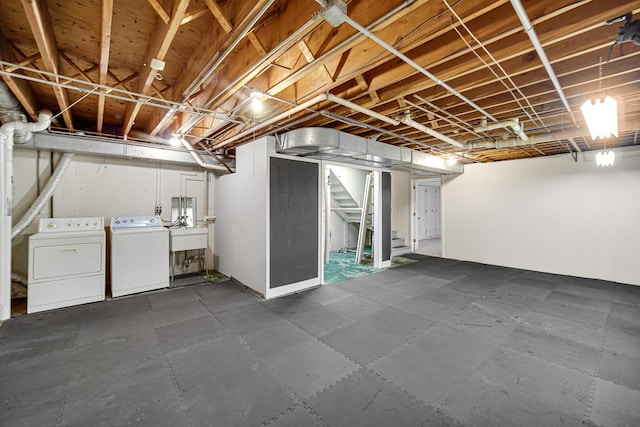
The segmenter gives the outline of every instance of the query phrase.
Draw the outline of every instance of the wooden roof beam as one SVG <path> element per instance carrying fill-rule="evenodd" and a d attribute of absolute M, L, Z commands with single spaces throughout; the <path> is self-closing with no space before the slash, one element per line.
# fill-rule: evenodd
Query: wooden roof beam
<path fill-rule="evenodd" d="M 298 43 L 298 47 L 304 56 L 308 63 L 312 62 L 317 58 L 313 54 L 308 46 L 303 39 Z M 327 69 L 326 65 L 322 64 L 320 67 L 323 78 L 329 83 L 333 83 L 334 81 L 333 77 Z"/>
<path fill-rule="evenodd" d="M 6 84 L 18 100 L 27 113 L 33 120 L 37 120 L 37 107 L 35 95 L 31 87 L 26 80 L 5 75 L 1 77 Z M 14 52 L 13 52 L 9 43 L 0 30 L 0 60 L 13 63 L 19 63 Z M 3 70 L 13 72 L 6 68 L 10 68 L 6 66 Z"/>
<path fill-rule="evenodd" d="M 184 25 L 205 15 L 209 13 L 207 7 L 203 7 L 188 13 L 188 14 L 185 15 L 181 22 L 181 25 Z"/>
<path fill-rule="evenodd" d="M 196 54 L 192 55 L 187 61 L 180 76 L 171 88 L 171 94 L 166 97 L 179 102 L 193 99 L 194 93 L 201 92 L 201 86 L 195 86 L 212 68 L 222 53 L 226 51 L 241 34 L 253 19 L 269 1 L 265 0 L 256 0 L 243 15 L 241 22 L 237 23 L 235 27 L 231 27 L 228 39 L 221 37 L 220 30 L 213 25 L 195 50 Z M 151 115 L 144 132 L 153 136 L 165 128 L 173 111 L 164 112 L 156 109 Z M 207 5 L 216 4 L 209 9 L 216 15 L 212 10 L 220 10 L 216 2 L 206 1 Z M 219 16 L 224 16 L 221 11 Z M 220 18 L 216 17 L 220 23 Z"/>
<path fill-rule="evenodd" d="M 102 0 L 100 38 L 99 82 L 100 85 L 106 85 L 107 81 L 109 64 L 109 57 L 111 34 L 113 11 L 113 0 Z M 103 126 L 105 102 L 105 97 L 101 92 L 98 97 L 98 106 L 96 126 L 96 132 L 101 133 Z"/>
<path fill-rule="evenodd" d="M 171 17 L 168 23 L 161 23 L 156 26 L 156 31 L 151 40 L 139 72 L 140 78 L 136 92 L 140 94 L 147 94 L 156 75 L 156 71 L 151 68 L 150 65 L 152 59 L 164 60 L 168 50 L 175 37 L 185 15 L 190 0 L 173 0 Z M 122 127 L 123 135 L 128 135 L 134 123 L 142 104 L 137 102 L 128 106 L 123 120 Z"/>
<path fill-rule="evenodd" d="M 11 61 L 3 59 L 8 62 L 12 62 L 16 63 L 16 66 L 5 66 L 4 69 L 6 71 L 12 73 L 19 69 L 18 65 L 19 67 L 25 67 L 30 65 L 37 60 L 38 60 L 42 57 L 39 52 L 19 61 Z M 10 42 L 8 45 L 15 48 Z M 0 37 L 2 37 L 1 34 L 0 32 Z"/>
<path fill-rule="evenodd" d="M 233 27 L 229 21 L 225 17 L 223 12 L 215 0 L 203 0 L 220 25 L 227 34 L 228 34 L 232 31 Z"/>
<path fill-rule="evenodd" d="M 251 43 L 258 53 L 262 56 L 266 56 L 267 52 L 265 48 L 253 31 L 252 31 L 247 34 L 247 37 Z"/>
<path fill-rule="evenodd" d="M 44 64 L 47 71 L 57 75 L 61 74 L 60 64 L 60 60 L 49 14 L 44 0 L 22 0 L 22 5 L 29 23 Z M 54 85 L 53 90 L 62 114 L 65 124 L 69 129 L 73 129 L 73 121 L 69 106 L 68 94 L 64 88 Z M 59 79 L 55 78 L 57 84 Z"/>
<path fill-rule="evenodd" d="M 157 1 L 159 0 L 148 0 L 149 3 L 156 12 L 160 18 L 165 24 L 169 24 L 170 17 L 159 2 Z"/>

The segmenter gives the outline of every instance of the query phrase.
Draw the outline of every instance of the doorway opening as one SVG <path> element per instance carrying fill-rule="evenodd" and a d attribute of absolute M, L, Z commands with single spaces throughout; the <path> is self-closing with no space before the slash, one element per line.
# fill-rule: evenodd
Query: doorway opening
<path fill-rule="evenodd" d="M 442 257 L 441 222 L 441 177 L 433 178 L 414 179 L 412 183 L 412 251 L 419 254 L 437 257 Z"/>
<path fill-rule="evenodd" d="M 390 173 L 344 165 L 326 164 L 322 167 L 324 171 L 324 207 L 323 211 L 324 243 L 323 283 L 333 283 L 375 272 L 390 265 L 391 232 L 381 231 L 390 228 Z M 389 233 L 388 239 L 382 237 Z"/>

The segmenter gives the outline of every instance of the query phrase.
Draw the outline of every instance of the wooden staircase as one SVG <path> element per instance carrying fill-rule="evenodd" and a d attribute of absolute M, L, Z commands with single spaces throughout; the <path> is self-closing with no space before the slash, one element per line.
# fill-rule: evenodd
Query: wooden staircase
<path fill-rule="evenodd" d="M 335 212 L 345 221 L 349 223 L 359 223 L 361 219 L 361 214 L 362 210 L 358 203 L 353 198 L 341 181 L 334 173 L 333 171 L 330 171 L 329 179 L 331 199 L 331 211 Z"/>
<path fill-rule="evenodd" d="M 392 256 L 397 256 L 412 252 L 411 249 L 405 242 L 405 238 L 398 237 L 398 231 L 392 231 L 392 239 L 391 252 Z"/>
<path fill-rule="evenodd" d="M 372 218 L 371 214 L 372 210 L 372 199 L 371 195 L 372 179 L 371 175 L 367 176 L 364 195 L 364 199 L 360 205 L 352 196 L 343 184 L 338 176 L 332 171 L 329 172 L 329 182 L 331 201 L 331 211 L 337 213 L 342 219 L 348 223 L 354 224 L 359 229 L 356 253 L 356 263 L 360 263 L 364 254 L 364 245 L 366 234 L 366 230 L 373 230 Z M 360 227 L 363 222 L 366 227 Z M 361 208 L 365 205 L 365 209 Z"/>

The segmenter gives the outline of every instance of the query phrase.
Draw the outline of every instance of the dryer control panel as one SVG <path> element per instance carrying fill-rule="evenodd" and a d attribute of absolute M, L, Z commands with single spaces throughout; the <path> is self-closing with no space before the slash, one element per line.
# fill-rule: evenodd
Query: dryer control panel
<path fill-rule="evenodd" d="M 159 215 L 153 216 L 140 216 L 118 217 L 112 217 L 110 226 L 112 230 L 117 229 L 145 228 L 154 227 L 162 227 L 162 221 Z"/>
<path fill-rule="evenodd" d="M 92 231 L 99 230 L 104 231 L 104 217 L 79 217 L 77 218 L 46 218 L 40 219 L 39 224 L 38 232 L 43 233 L 67 232 L 74 231 Z"/>

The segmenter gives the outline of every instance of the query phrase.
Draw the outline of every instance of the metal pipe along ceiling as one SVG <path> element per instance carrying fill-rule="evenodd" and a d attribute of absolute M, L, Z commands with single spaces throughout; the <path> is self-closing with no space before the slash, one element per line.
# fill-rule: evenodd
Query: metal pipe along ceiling
<path fill-rule="evenodd" d="M 455 89 L 425 69 L 405 55 L 381 39 L 348 16 L 344 14 L 343 20 L 359 32 L 385 48 L 385 49 L 399 58 L 419 72 L 435 82 L 437 84 L 442 87 L 491 120 L 495 122 L 499 122 L 496 118 Z"/>
<path fill-rule="evenodd" d="M 274 2 L 276 0 L 269 0 L 256 15 L 247 25 L 240 34 L 232 43 L 220 56 L 217 60 L 197 81 L 192 83 L 186 91 L 187 95 L 184 97 L 184 101 L 195 92 L 197 87 L 204 83 L 214 72 L 217 68 L 227 57 L 240 42 L 251 30 L 258 20 L 264 15 Z"/>
<path fill-rule="evenodd" d="M 513 7 L 523 26 L 525 32 L 529 37 L 555 88 L 563 104 L 570 115 L 573 122 L 577 127 L 577 122 L 566 97 L 547 56 L 542 45 L 541 44 L 524 8 L 520 0 L 510 0 Z"/>

